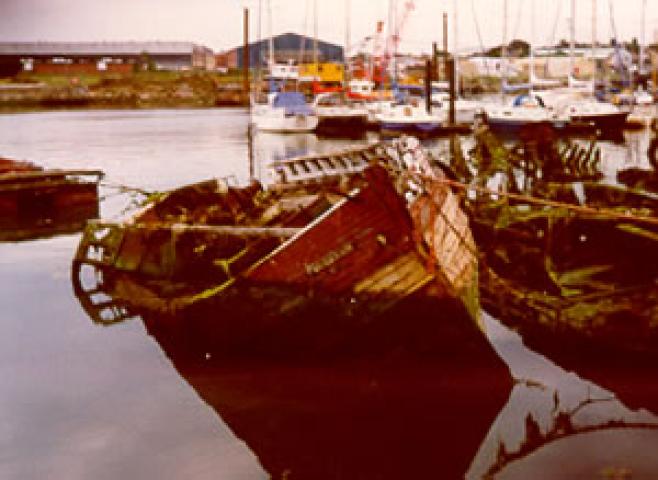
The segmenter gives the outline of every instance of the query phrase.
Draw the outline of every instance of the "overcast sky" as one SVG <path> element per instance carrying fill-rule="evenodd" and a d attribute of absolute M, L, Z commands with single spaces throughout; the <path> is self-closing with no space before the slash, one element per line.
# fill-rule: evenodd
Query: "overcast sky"
<path fill-rule="evenodd" d="M 201 43 L 217 51 L 234 47 L 242 42 L 242 8 L 249 7 L 251 14 L 251 40 L 257 39 L 259 2 L 262 6 L 261 32 L 263 36 L 291 31 L 313 35 L 312 0 L 196 0 L 0 0 L 0 41 L 70 41 L 177 40 Z M 450 45 L 453 41 L 452 18 L 454 4 L 458 4 L 458 42 L 460 47 L 476 47 L 480 45 L 475 25 L 479 25 L 482 43 L 487 46 L 499 44 L 503 36 L 503 0 L 414 0 L 415 8 L 410 14 L 401 36 L 401 51 L 421 52 L 430 50 L 432 41 L 441 42 L 442 12 L 450 14 Z M 570 0 L 510 0 L 508 6 L 508 39 L 520 37 L 530 41 L 534 22 L 535 44 L 541 45 L 569 37 Z M 318 7 L 318 35 L 321 39 L 345 44 L 346 6 L 350 4 L 351 18 L 350 36 L 352 45 L 374 32 L 377 20 L 387 20 L 388 0 L 316 0 Z M 598 0 L 598 39 L 607 41 L 613 35 L 609 3 L 613 5 L 615 27 L 619 38 L 628 39 L 641 36 L 641 22 L 642 0 Z M 590 42 L 592 25 L 592 0 L 577 0 L 577 40 Z M 658 25 L 658 0 L 647 0 L 646 42 L 653 42 Z M 271 30 L 267 6 L 270 1 L 272 6 Z M 407 0 L 397 0 L 400 11 Z M 533 1 L 537 5 L 532 15 Z"/>

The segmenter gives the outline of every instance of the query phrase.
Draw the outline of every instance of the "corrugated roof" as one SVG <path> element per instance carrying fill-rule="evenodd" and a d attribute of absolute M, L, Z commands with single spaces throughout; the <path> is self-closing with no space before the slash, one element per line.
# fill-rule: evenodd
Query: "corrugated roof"
<path fill-rule="evenodd" d="M 191 54 L 195 47 L 206 48 L 198 46 L 191 42 L 177 42 L 155 41 L 147 42 L 129 41 L 127 42 L 0 42 L 0 55 L 88 55 L 92 56 L 107 55 L 138 55 L 144 52 L 151 54 Z"/>

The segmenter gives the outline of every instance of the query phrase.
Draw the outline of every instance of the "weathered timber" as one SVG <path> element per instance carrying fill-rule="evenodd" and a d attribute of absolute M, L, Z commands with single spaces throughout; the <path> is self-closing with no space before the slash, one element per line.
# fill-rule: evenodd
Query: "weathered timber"
<path fill-rule="evenodd" d="M 91 268 L 102 272 L 101 285 L 96 285 L 121 304 L 169 315 L 211 307 L 223 312 L 221 329 L 261 332 L 278 324 L 278 318 L 290 318 L 317 311 L 340 318 L 371 318 L 379 316 L 413 294 L 451 303 L 450 311 L 460 310 L 472 318 L 478 315 L 476 250 L 466 215 L 461 211 L 458 198 L 441 180 L 441 171 L 434 169 L 417 142 L 406 140 L 354 150 L 276 162 L 274 169 L 284 167 L 297 174 L 283 184 L 275 184 L 266 189 L 256 184 L 237 189 L 216 181 L 203 182 L 153 196 L 153 201 L 126 223 L 89 223 L 72 264 L 76 294 L 85 298 L 87 289 L 79 280 L 82 269 Z M 236 315 L 254 320 L 234 323 Z M 94 302 L 82 301 L 90 311 L 95 310 Z"/>

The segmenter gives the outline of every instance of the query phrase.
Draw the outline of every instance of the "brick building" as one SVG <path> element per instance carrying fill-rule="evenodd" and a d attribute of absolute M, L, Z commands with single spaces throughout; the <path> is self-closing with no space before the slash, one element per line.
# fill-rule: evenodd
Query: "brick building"
<path fill-rule="evenodd" d="M 0 76 L 14 75 L 21 71 L 32 71 L 36 73 L 57 73 L 70 74 L 105 72 L 118 72 L 127 73 L 137 68 L 163 70 L 213 69 L 215 65 L 214 53 L 209 48 L 189 42 L 155 42 L 0 42 Z"/>

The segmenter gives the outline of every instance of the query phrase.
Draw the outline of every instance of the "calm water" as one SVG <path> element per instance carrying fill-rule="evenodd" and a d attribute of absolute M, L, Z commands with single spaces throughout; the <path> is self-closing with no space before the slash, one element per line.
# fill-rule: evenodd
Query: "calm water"
<path fill-rule="evenodd" d="M 338 361 L 229 359 L 213 358 L 193 334 L 158 330 L 149 319 L 135 318 L 109 328 L 93 324 L 72 292 L 69 269 L 79 235 L 0 245 L 0 479 L 86 478 L 233 479 L 287 478 L 484 478 L 658 478 L 658 393 L 654 377 L 640 368 L 622 372 L 570 371 L 525 347 L 519 337 L 485 314 L 486 338 L 446 338 L 446 356 L 425 361 L 382 358 Z M 111 111 L 34 113 L 0 116 L 0 155 L 59 168 L 98 168 L 106 172 L 105 183 L 157 190 L 211 177 L 231 176 L 244 183 L 250 172 L 246 114 L 239 110 L 165 110 L 141 112 Z M 276 136 L 260 134 L 253 140 L 254 171 L 264 177 L 267 163 L 277 158 L 320 151 L 373 140 L 322 140 L 313 135 Z M 604 145 L 604 167 L 610 181 L 620 166 L 645 166 L 646 134 L 629 134 L 626 143 Z M 117 216 L 134 198 L 104 186 L 102 217 Z"/>

